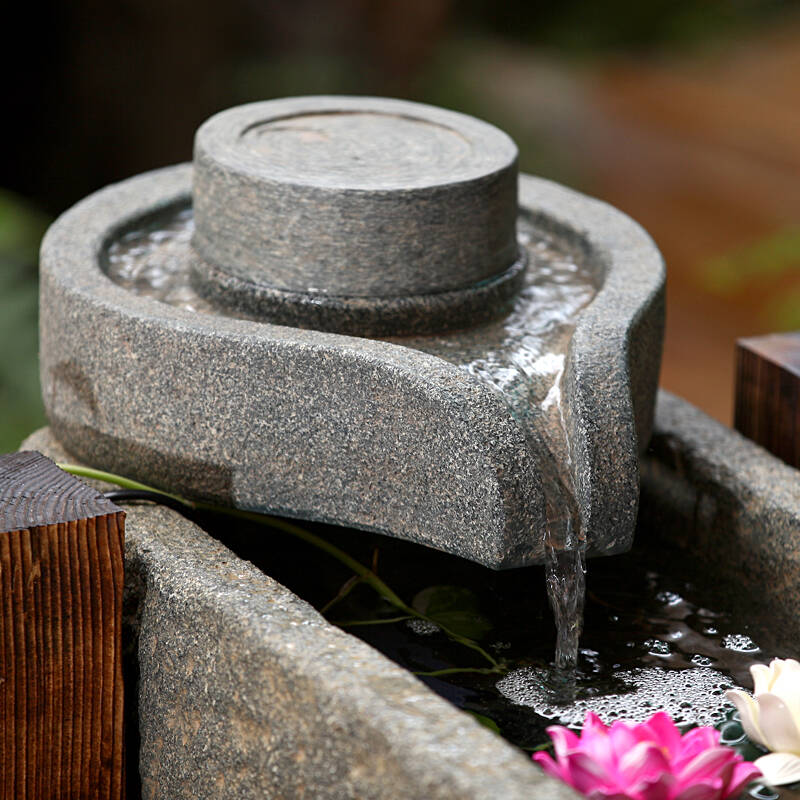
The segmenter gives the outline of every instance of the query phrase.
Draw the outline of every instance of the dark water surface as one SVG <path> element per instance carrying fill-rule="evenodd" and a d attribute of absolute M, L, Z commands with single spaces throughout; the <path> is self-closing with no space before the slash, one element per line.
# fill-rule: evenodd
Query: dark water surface
<path fill-rule="evenodd" d="M 348 585 L 354 573 L 328 555 L 290 535 L 259 526 L 220 518 L 203 521 L 213 534 L 239 554 L 319 609 L 325 609 L 325 616 L 405 668 L 419 675 L 430 688 L 496 731 L 512 743 L 530 752 L 549 740 L 544 729 L 555 722 L 578 726 L 589 708 L 608 722 L 618 718 L 640 720 L 663 708 L 677 721 L 689 724 L 718 724 L 732 708 L 724 698 L 724 691 L 736 685 L 751 689 L 749 665 L 787 654 L 761 651 L 758 632 L 745 617 L 731 615 L 729 604 L 705 575 L 691 575 L 682 553 L 641 541 L 630 554 L 591 560 L 587 578 L 587 598 L 572 703 L 561 705 L 563 675 L 552 664 L 556 633 L 545 591 L 544 567 L 495 572 L 447 554 L 375 534 L 310 523 L 304 525 L 374 570 L 401 598 L 479 646 L 498 666 L 493 666 L 483 654 L 450 637 L 429 620 L 415 618 L 384 624 L 380 620 L 405 616 L 365 584 Z"/>

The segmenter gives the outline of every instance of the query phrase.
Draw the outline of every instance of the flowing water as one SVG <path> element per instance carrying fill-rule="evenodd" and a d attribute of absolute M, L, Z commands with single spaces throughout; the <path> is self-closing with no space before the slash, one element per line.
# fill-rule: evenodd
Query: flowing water
<path fill-rule="evenodd" d="M 562 685 L 565 701 L 572 697 L 572 672 L 576 665 L 583 618 L 586 543 L 575 498 L 569 438 L 564 417 L 562 386 L 567 348 L 579 313 L 593 298 L 596 292 L 595 277 L 582 251 L 555 234 L 537 229 L 532 220 L 522 215 L 518 223 L 521 245 L 527 249 L 529 264 L 527 283 L 509 316 L 502 320 L 444 337 L 405 337 L 395 341 L 449 360 L 498 392 L 525 428 L 532 451 L 548 455 L 541 459 L 547 526 L 541 533 L 544 545 L 547 594 L 558 632 L 554 662 L 554 684 Z"/>
<path fill-rule="evenodd" d="M 532 451 L 546 456 L 539 459 L 546 504 L 547 530 L 532 534 L 542 536 L 546 561 L 546 585 L 558 632 L 554 666 L 563 679 L 566 700 L 571 696 L 569 674 L 577 662 L 585 588 L 585 539 L 575 501 L 569 443 L 564 418 L 562 387 L 566 353 L 578 314 L 593 298 L 597 290 L 595 274 L 582 249 L 555 233 L 538 228 L 533 217 L 522 213 L 518 221 L 520 247 L 526 249 L 529 263 L 525 284 L 508 316 L 490 323 L 441 335 L 396 338 L 388 340 L 435 355 L 457 366 L 498 393 L 524 431 Z M 196 294 L 189 283 L 188 257 L 193 224 L 191 207 L 177 208 L 155 224 L 126 232 L 107 247 L 105 269 L 113 281 L 131 290 L 197 313 L 222 313 Z"/>

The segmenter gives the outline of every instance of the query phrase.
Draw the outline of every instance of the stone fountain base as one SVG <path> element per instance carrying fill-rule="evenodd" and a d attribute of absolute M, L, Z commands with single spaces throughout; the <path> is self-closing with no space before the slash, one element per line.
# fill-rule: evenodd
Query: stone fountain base
<path fill-rule="evenodd" d="M 129 506 L 127 524 L 126 579 L 127 637 L 131 667 L 138 670 L 139 766 L 142 798 L 443 798 L 568 798 L 573 793 L 540 773 L 523 754 L 430 691 L 415 678 L 360 641 L 329 625 L 314 609 L 176 513 L 164 508 Z M 715 574 L 757 591 L 779 647 L 796 642 L 800 633 L 797 609 L 800 581 L 800 497 L 797 471 L 681 400 L 663 392 L 659 396 L 654 437 L 644 460 L 639 534 L 664 538 L 685 548 L 688 558 L 713 563 Z M 70 458 L 46 428 L 26 439 L 23 449 L 36 449 L 57 460 Z"/>

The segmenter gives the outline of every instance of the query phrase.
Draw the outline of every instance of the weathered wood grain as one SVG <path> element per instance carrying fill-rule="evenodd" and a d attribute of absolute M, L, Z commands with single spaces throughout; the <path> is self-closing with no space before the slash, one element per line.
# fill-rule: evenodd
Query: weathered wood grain
<path fill-rule="evenodd" d="M 800 468 L 800 333 L 787 333 L 742 339 L 737 342 L 737 357 L 735 403 L 735 428 L 792 466 Z"/>
<path fill-rule="evenodd" d="M 37 453 L 20 453 L 0 457 L 0 800 L 41 800 L 82 798 L 117 799 L 123 797 L 123 694 L 120 632 L 123 580 L 124 512 Z"/>

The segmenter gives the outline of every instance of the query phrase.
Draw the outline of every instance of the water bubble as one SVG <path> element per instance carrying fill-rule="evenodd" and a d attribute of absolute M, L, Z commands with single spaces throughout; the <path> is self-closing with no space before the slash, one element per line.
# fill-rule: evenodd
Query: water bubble
<path fill-rule="evenodd" d="M 677 593 L 669 591 L 662 591 L 656 594 L 656 600 L 670 606 L 679 604 L 683 602 L 683 598 Z"/>
<path fill-rule="evenodd" d="M 754 785 L 746 789 L 743 796 L 755 800 L 779 800 L 780 796 L 780 793 L 772 787 L 762 784 L 754 784 Z"/>
<path fill-rule="evenodd" d="M 497 683 L 497 690 L 514 704 L 531 707 L 537 714 L 553 719 L 557 718 L 561 724 L 577 728 L 582 724 L 587 711 L 592 710 L 607 724 L 614 719 L 625 719 L 634 722 L 642 722 L 649 718 L 655 710 L 664 710 L 679 724 L 715 725 L 723 721 L 732 708 L 721 693 L 716 695 L 713 691 L 732 686 L 722 673 L 708 668 L 694 668 L 678 670 L 655 667 L 614 672 L 613 677 L 627 686 L 629 691 L 589 697 L 581 697 L 569 704 L 554 708 L 542 679 L 542 671 L 531 667 L 527 667 L 511 672 Z"/>
<path fill-rule="evenodd" d="M 760 651 L 760 647 L 746 634 L 728 634 L 723 637 L 722 643 L 725 648 L 733 651 L 745 653 L 751 653 Z"/>
<path fill-rule="evenodd" d="M 671 649 L 669 643 L 658 639 L 649 639 L 644 642 L 644 644 L 647 649 L 649 654 L 657 656 L 669 656 L 671 653 Z"/>
<path fill-rule="evenodd" d="M 747 739 L 746 735 L 740 722 L 732 720 L 720 725 L 720 743 L 729 746 L 733 746 L 745 742 Z"/>
<path fill-rule="evenodd" d="M 425 636 L 434 634 L 440 631 L 439 626 L 429 620 L 417 619 L 411 619 L 406 622 L 407 627 L 415 633 L 419 635 Z"/>

